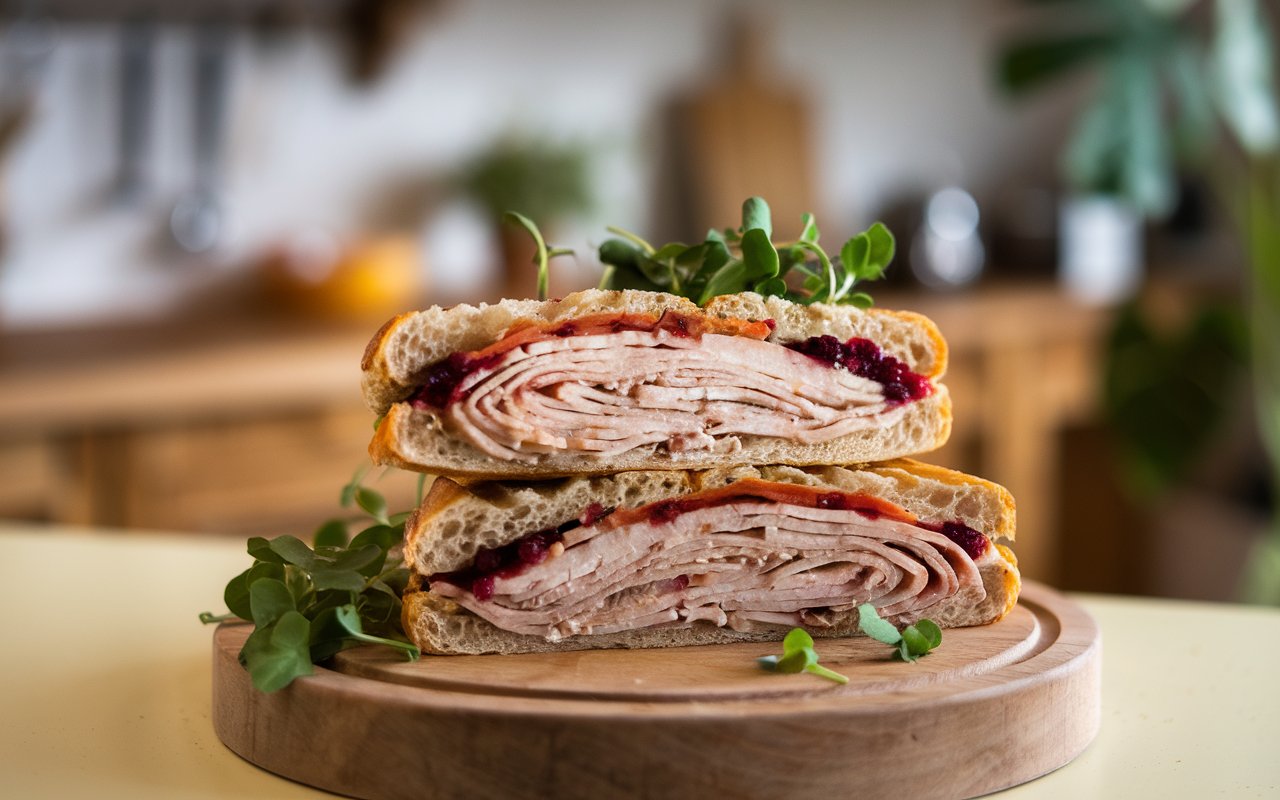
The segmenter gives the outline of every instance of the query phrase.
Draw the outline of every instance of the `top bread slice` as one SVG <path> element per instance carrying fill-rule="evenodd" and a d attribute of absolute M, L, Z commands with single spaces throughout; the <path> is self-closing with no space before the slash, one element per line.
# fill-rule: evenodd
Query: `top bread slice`
<path fill-rule="evenodd" d="M 696 469 L 749 464 L 805 465 L 862 463 L 930 452 L 945 443 L 951 431 L 951 404 L 946 387 L 936 382 L 946 371 L 947 346 L 934 323 L 916 313 L 820 304 L 802 305 L 779 298 L 747 293 L 715 297 L 703 308 L 677 295 L 635 290 L 618 291 L 586 290 L 556 301 L 506 300 L 493 305 L 437 307 L 392 318 L 371 340 L 362 360 L 364 397 L 370 409 L 385 416 L 368 448 L 375 463 L 471 480 L 550 478 L 578 474 L 604 474 L 621 470 Z M 598 314 L 616 313 L 660 315 L 669 311 L 691 316 L 773 323 L 769 341 L 788 343 L 828 334 L 844 341 L 854 337 L 867 338 L 912 371 L 934 381 L 934 393 L 908 405 L 895 423 L 809 444 L 778 438 L 743 435 L 727 451 L 689 450 L 676 453 L 654 444 L 606 458 L 572 450 L 545 454 L 531 464 L 497 458 L 454 436 L 437 411 L 403 402 L 425 381 L 429 368 L 454 353 L 482 350 L 518 324 L 552 324 Z"/>

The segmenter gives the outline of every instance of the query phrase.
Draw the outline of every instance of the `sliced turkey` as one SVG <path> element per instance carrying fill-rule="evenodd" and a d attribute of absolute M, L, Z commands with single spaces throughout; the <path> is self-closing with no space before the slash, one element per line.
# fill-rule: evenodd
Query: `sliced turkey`
<path fill-rule="evenodd" d="M 659 445 L 673 452 L 733 450 L 739 436 L 771 437 L 806 444 L 830 441 L 861 430 L 891 426 L 903 416 L 905 404 L 931 393 L 931 384 L 864 339 L 842 344 L 827 336 L 789 345 L 765 340 L 772 328 L 763 323 L 723 320 L 695 325 L 685 318 L 669 314 L 660 319 L 590 320 L 553 329 L 515 331 L 484 352 L 455 355 L 433 368 L 427 384 L 412 402 L 438 409 L 449 430 L 495 458 L 532 463 L 540 454 L 575 451 L 607 458 L 639 447 Z M 866 370 L 848 369 L 844 362 L 824 358 L 829 338 L 836 348 L 861 348 Z M 891 385 L 872 378 L 887 371 L 902 379 Z"/>

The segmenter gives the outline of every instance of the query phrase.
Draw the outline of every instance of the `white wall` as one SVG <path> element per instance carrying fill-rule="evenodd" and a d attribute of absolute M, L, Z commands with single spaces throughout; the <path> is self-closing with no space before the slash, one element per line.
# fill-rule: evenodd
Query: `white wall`
<path fill-rule="evenodd" d="M 155 193 L 144 208 L 113 207 L 107 199 L 115 171 L 117 31 L 103 27 L 63 29 L 43 81 L 35 119 L 9 156 L 3 180 L 9 242 L 0 267 L 0 326 L 21 327 L 85 318 L 161 312 L 200 286 L 234 273 L 260 247 L 299 225 L 321 225 L 340 231 L 358 231 L 386 185 L 443 173 L 515 124 L 554 136 L 585 137 L 609 143 L 599 179 L 602 208 L 569 236 L 593 236 L 604 219 L 645 229 L 653 111 L 662 100 L 713 64 L 714 29 L 732 2 L 653 0 L 642 2 L 455 0 L 427 20 L 382 79 L 366 89 L 350 85 L 338 49 L 326 36 L 302 31 L 268 45 L 242 35 L 236 43 L 226 190 L 235 230 L 215 266 L 177 257 L 164 238 L 167 212 L 190 179 L 189 32 L 177 29 L 162 31 L 152 158 Z M 818 104 L 819 185 L 833 234 L 864 224 L 894 190 L 958 182 L 987 186 L 1045 165 L 1061 137 L 1066 112 L 1061 103 L 1016 109 L 1000 98 L 989 80 L 992 45 L 1013 21 L 1000 0 L 808 0 L 757 5 L 775 20 L 774 60 L 787 77 L 807 85 Z M 435 283 L 446 297 L 482 279 L 488 258 L 482 227 L 466 208 L 450 204 L 421 224 Z"/>

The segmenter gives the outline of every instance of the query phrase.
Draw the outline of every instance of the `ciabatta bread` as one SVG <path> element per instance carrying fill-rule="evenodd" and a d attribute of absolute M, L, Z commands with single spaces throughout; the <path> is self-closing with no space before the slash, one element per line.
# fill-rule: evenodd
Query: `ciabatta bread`
<path fill-rule="evenodd" d="M 407 525 L 405 560 L 419 578 L 404 602 L 403 628 L 424 651 L 438 653 L 507 653 L 607 647 L 656 647 L 736 641 L 779 640 L 790 628 L 742 631 L 697 622 L 691 627 L 660 626 L 613 633 L 571 636 L 555 643 L 542 637 L 503 630 L 447 598 L 426 590 L 422 576 L 463 570 L 474 562 L 478 553 L 513 543 L 532 532 L 554 529 L 595 503 L 607 508 L 630 509 L 751 479 L 860 494 L 885 500 L 928 522 L 958 522 L 986 536 L 992 546 L 977 563 L 985 593 L 976 602 L 971 594 L 955 594 L 928 608 L 925 615 L 947 628 L 995 622 L 1015 604 L 1021 584 L 1014 557 L 997 539 L 1012 540 L 1016 529 L 1014 503 L 1008 492 L 998 485 L 953 471 L 905 459 L 860 469 L 829 467 L 800 469 L 782 466 L 746 467 L 705 471 L 650 471 L 532 483 L 482 483 L 465 486 L 439 478 Z M 815 636 L 845 636 L 857 633 L 857 610 L 834 613 L 827 625 L 810 630 Z"/>
<path fill-rule="evenodd" d="M 375 463 L 467 479 L 540 478 L 646 469 L 699 469 L 757 463 L 803 465 L 866 462 L 928 452 L 946 443 L 951 427 L 950 396 L 939 380 L 945 372 L 948 350 L 934 323 L 917 314 L 847 306 L 805 305 L 749 293 L 716 297 L 704 309 L 679 296 L 652 292 L 587 290 L 558 301 L 506 300 L 494 305 L 439 307 L 397 317 L 384 326 L 369 344 L 363 360 L 363 393 L 371 410 L 385 415 L 369 448 Z M 669 311 L 696 318 L 731 319 L 752 323 L 773 322 L 767 342 L 791 343 L 828 335 L 843 342 L 855 337 L 867 339 L 916 374 L 930 379 L 933 392 L 892 412 L 881 427 L 869 426 L 822 441 L 803 442 L 799 439 L 746 433 L 729 436 L 719 445 L 675 448 L 660 440 L 605 457 L 572 447 L 520 458 L 483 449 L 458 431 L 441 409 L 403 402 L 426 381 L 431 368 L 454 353 L 479 351 L 502 338 L 507 331 L 522 324 L 555 324 L 599 314 L 620 313 L 660 316 Z"/>

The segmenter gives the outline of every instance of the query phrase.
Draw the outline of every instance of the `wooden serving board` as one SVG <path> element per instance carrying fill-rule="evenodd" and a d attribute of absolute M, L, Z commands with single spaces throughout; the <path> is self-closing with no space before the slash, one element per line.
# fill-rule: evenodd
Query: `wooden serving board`
<path fill-rule="evenodd" d="M 360 648 L 340 654 L 331 666 L 272 695 L 256 692 L 236 658 L 249 626 L 223 624 L 214 636 L 213 719 L 218 736 L 230 749 L 254 764 L 302 783 L 360 798 L 654 798 L 855 797 L 967 798 L 1025 782 L 1069 763 L 1094 739 L 1100 721 L 1100 640 L 1097 625 L 1079 605 L 1042 586 L 1029 582 L 1015 610 L 996 625 L 945 631 L 942 647 L 913 665 L 888 660 L 889 647 L 866 639 L 818 640 L 822 663 L 850 677 L 847 687 L 808 674 L 784 675 L 760 671 L 754 659 L 781 650 L 778 644 L 759 643 L 632 651 L 592 651 L 514 656 L 427 657 L 409 664 L 385 648 Z"/>

